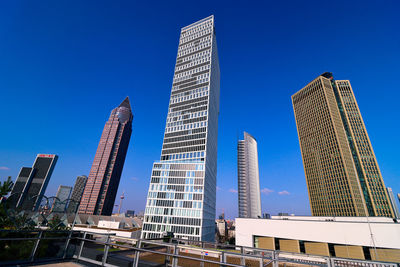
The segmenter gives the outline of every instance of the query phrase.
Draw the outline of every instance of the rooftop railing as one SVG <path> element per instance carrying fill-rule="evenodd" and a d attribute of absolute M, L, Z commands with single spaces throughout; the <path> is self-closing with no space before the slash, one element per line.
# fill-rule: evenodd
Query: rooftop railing
<path fill-rule="evenodd" d="M 72 261 L 100 266 L 128 266 L 132 267 L 141 266 L 197 266 L 201 267 L 218 266 L 269 266 L 273 267 L 290 265 L 325 266 L 329 267 L 340 266 L 388 267 L 400 266 L 396 263 L 378 262 L 335 258 L 270 250 L 247 247 L 178 239 L 163 239 L 150 240 L 126 238 L 108 234 L 99 234 L 91 232 L 69 231 L 58 231 L 36 230 L 32 231 L 0 230 L 0 266 L 14 266 L 20 264 L 35 264 L 43 262 Z"/>

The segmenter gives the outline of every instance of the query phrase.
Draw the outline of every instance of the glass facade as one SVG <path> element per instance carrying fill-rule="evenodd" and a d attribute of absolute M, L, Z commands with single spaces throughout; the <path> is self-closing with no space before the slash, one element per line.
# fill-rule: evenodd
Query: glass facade
<path fill-rule="evenodd" d="M 390 217 L 394 216 L 380 171 L 363 121 L 349 81 L 345 80 L 334 80 L 331 73 L 324 73 L 291 97 L 292 99 L 307 182 L 312 212 L 313 216 L 383 216 Z"/>
<path fill-rule="evenodd" d="M 217 143 L 219 100 L 219 86 L 220 76 L 214 22 L 214 17 L 210 16 L 186 27 L 182 28 L 180 38 L 168 112 L 160 161 L 154 162 L 148 194 L 142 232 L 142 238 L 160 238 L 164 232 L 173 232 L 176 237 L 197 240 L 214 241 L 217 158 Z"/>

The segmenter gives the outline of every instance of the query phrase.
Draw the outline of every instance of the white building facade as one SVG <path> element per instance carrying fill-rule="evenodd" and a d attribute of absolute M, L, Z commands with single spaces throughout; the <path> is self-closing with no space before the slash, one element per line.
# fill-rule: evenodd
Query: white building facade
<path fill-rule="evenodd" d="M 282 216 L 272 216 L 272 219 L 258 219 L 236 218 L 236 245 L 260 248 L 274 250 L 280 250 L 281 252 L 300 253 L 341 258 L 396 262 L 400 263 L 400 223 L 394 222 L 393 218 L 377 217 L 338 217 Z"/>
<path fill-rule="evenodd" d="M 161 160 L 154 163 L 147 199 L 142 232 L 142 238 L 159 238 L 166 232 L 173 232 L 175 237 L 206 241 L 213 241 L 215 232 L 216 179 L 217 169 L 217 143 L 220 85 L 220 74 L 214 22 L 214 17 L 210 16 L 181 29 L 180 38 L 171 93 L 161 156 Z"/>
<path fill-rule="evenodd" d="M 257 143 L 254 137 L 244 131 L 244 139 L 238 141 L 238 197 L 239 217 L 244 218 L 261 218 L 261 209 L 260 190 L 259 175 L 258 156 Z"/>

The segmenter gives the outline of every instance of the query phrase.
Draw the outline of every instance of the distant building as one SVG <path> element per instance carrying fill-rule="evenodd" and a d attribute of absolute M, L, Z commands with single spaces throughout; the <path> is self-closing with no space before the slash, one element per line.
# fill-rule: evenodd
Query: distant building
<path fill-rule="evenodd" d="M 111 215 L 113 208 L 123 168 L 132 130 L 132 121 L 133 117 L 130 102 L 127 96 L 119 106 L 112 110 L 111 114 L 104 127 L 96 153 L 84 191 L 79 209 L 79 213 L 85 214 L 102 215 Z"/>
<path fill-rule="evenodd" d="M 127 209 L 126 214 L 128 217 L 133 217 L 135 215 L 135 211 L 133 210 L 128 210 Z"/>
<path fill-rule="evenodd" d="M 235 230 L 236 232 L 235 228 L 231 229 L 228 229 L 228 238 L 235 238 Z"/>
<path fill-rule="evenodd" d="M 268 213 L 263 213 L 263 214 L 262 218 L 265 219 L 270 219 L 271 217 L 272 216 Z"/>
<path fill-rule="evenodd" d="M 72 188 L 73 187 L 60 185 L 57 192 L 56 197 L 56 198 L 53 205 L 52 212 L 65 212 L 66 210 L 68 200 L 70 197 L 72 189 Z"/>
<path fill-rule="evenodd" d="M 23 210 L 36 211 L 40 205 L 50 179 L 54 168 L 57 161 L 58 157 L 57 155 L 44 154 L 38 154 L 36 158 L 32 168 L 24 167 L 21 170 L 14 185 L 9 199 L 11 206 Z"/>
<path fill-rule="evenodd" d="M 260 192 L 259 175 L 258 156 L 257 143 L 254 137 L 244 131 L 244 139 L 238 141 L 238 147 L 237 145 L 238 155 L 238 195 L 239 217 L 244 218 L 261 218 L 261 205 Z"/>
<path fill-rule="evenodd" d="M 70 198 L 71 198 L 70 202 L 69 202 L 67 210 L 68 213 L 76 213 L 83 194 L 85 186 L 87 182 L 87 178 L 88 179 L 86 175 L 80 175 L 82 176 L 78 176 L 75 182 L 75 184 Z"/>
<path fill-rule="evenodd" d="M 253 247 L 272 250 L 279 250 L 280 256 L 284 257 L 285 253 L 304 253 L 308 255 L 317 255 L 329 257 L 395 262 L 400 263 L 400 223 L 395 223 L 392 218 L 378 217 L 327 217 L 305 216 L 285 216 L 283 217 L 273 216 L 270 220 L 243 218 L 236 218 L 236 246 L 242 246 Z"/>
<path fill-rule="evenodd" d="M 227 235 L 227 230 L 228 230 L 227 226 L 227 222 L 223 219 L 218 219 L 217 221 L 216 219 L 216 224 L 218 232 L 218 234 L 222 237 L 226 237 Z"/>
<path fill-rule="evenodd" d="M 396 218 L 400 219 L 400 214 L 399 207 L 397 203 L 396 199 L 393 193 L 392 188 L 388 187 L 387 188 L 387 192 L 392 206 L 393 212 L 394 210 L 395 218 Z"/>
<path fill-rule="evenodd" d="M 317 216 L 374 216 L 394 217 L 394 216 L 378 164 L 349 80 L 334 80 L 332 73 L 326 72 L 319 76 L 302 89 L 293 95 L 292 99 L 300 144 L 311 207 L 312 215 Z"/>
<path fill-rule="evenodd" d="M 127 217 L 123 216 L 107 216 L 99 215 L 77 214 L 76 217 L 73 213 L 68 216 L 68 221 L 70 226 L 75 222 L 73 230 L 86 232 L 96 234 L 111 234 L 117 237 L 122 237 L 138 239 L 140 236 L 141 231 L 142 221 L 136 217 L 132 218 Z"/>
<path fill-rule="evenodd" d="M 278 213 L 278 216 L 289 216 L 289 214 L 287 213 L 282 212 Z"/>

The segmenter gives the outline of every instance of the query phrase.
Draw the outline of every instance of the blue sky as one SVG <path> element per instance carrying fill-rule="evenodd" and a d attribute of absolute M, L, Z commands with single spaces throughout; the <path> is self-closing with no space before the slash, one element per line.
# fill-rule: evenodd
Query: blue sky
<path fill-rule="evenodd" d="M 219 125 L 217 214 L 223 210 L 232 219 L 237 213 L 237 188 L 236 143 L 244 130 L 256 137 L 259 145 L 260 185 L 263 190 L 262 199 L 262 211 L 274 214 L 282 211 L 302 215 L 310 215 L 307 191 L 291 101 L 292 95 L 321 73 L 331 71 L 337 79 L 350 79 L 386 184 L 400 193 L 399 142 L 399 115 L 398 100 L 400 96 L 398 77 L 400 68 L 399 1 L 393 1 L 239 1 L 203 1 L 199 2 L 181 1 L 46 1 L 0 1 L 0 113 L 2 125 L 0 133 L 0 180 L 10 175 L 14 180 L 21 166 L 31 166 L 37 153 L 54 153 L 60 156 L 47 190 L 46 195 L 54 195 L 59 184 L 73 185 L 77 175 L 88 174 L 103 127 L 110 113 L 126 96 L 130 97 L 134 112 L 133 131 L 118 194 L 125 190 L 126 198 L 122 209 L 143 210 L 153 161 L 159 159 L 177 49 L 180 28 L 211 14 L 215 15 L 221 74 L 221 95 Z"/>

